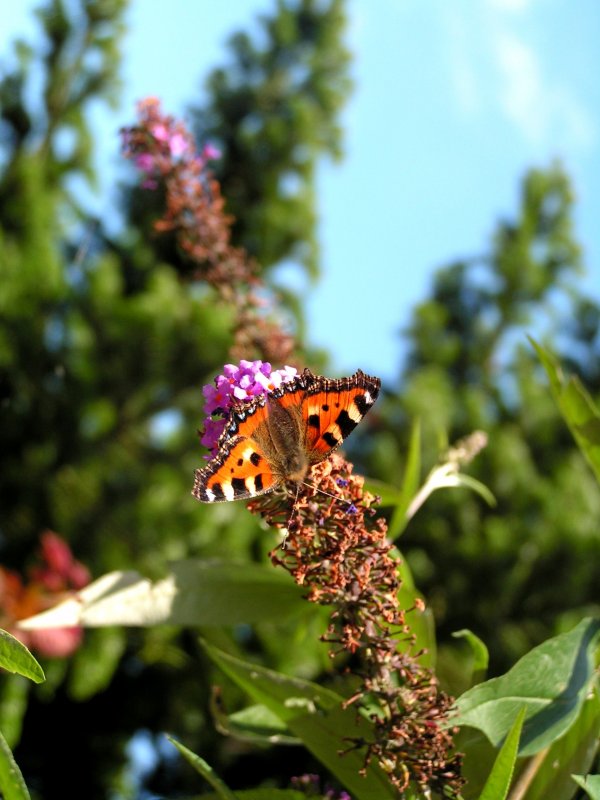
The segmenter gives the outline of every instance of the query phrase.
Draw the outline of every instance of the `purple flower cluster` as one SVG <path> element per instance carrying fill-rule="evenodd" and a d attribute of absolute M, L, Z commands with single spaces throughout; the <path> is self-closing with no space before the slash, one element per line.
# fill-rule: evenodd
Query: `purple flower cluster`
<path fill-rule="evenodd" d="M 235 403 L 247 401 L 256 396 L 268 393 L 296 377 L 297 373 L 295 368 L 286 366 L 278 370 L 273 370 L 270 363 L 259 360 L 253 361 L 241 360 L 239 365 L 229 364 L 224 366 L 223 373 L 215 378 L 213 384 L 208 384 L 203 387 L 205 402 L 204 410 L 206 417 L 200 442 L 211 450 L 215 451 L 229 412 Z"/>

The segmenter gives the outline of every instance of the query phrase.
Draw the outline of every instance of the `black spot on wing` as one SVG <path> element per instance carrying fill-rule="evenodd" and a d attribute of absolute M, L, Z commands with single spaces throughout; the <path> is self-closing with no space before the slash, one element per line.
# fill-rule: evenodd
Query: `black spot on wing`
<path fill-rule="evenodd" d="M 336 423 L 340 430 L 341 434 L 344 439 L 353 431 L 357 424 L 349 415 L 347 411 L 344 408 L 338 415 L 336 419 Z"/>
<path fill-rule="evenodd" d="M 317 429 L 318 431 L 320 428 L 320 422 L 319 415 L 317 414 L 311 414 L 308 418 L 308 422 L 309 426 L 310 426 Z"/>
<path fill-rule="evenodd" d="M 232 487 L 234 492 L 234 497 L 238 497 L 243 495 L 247 495 L 248 491 L 246 485 L 245 480 L 240 478 L 233 478 L 231 482 Z"/>
<path fill-rule="evenodd" d="M 261 460 L 261 456 L 256 452 L 252 452 L 252 453 L 249 460 L 254 466 L 258 466 Z"/>
<path fill-rule="evenodd" d="M 225 500 L 225 496 L 220 483 L 215 483 L 209 487 L 213 494 L 214 494 L 215 500 Z"/>
<path fill-rule="evenodd" d="M 358 410 L 362 417 L 365 415 L 373 403 L 373 400 L 367 401 L 366 395 L 358 394 L 354 399 L 354 404 Z"/>
<path fill-rule="evenodd" d="M 332 433 L 328 431 L 323 434 L 322 438 L 329 446 L 333 448 L 337 446 L 340 441 Z"/>
<path fill-rule="evenodd" d="M 263 489 L 263 485 L 262 474 L 257 474 L 254 479 L 254 483 L 255 489 L 257 493 L 262 491 Z"/>

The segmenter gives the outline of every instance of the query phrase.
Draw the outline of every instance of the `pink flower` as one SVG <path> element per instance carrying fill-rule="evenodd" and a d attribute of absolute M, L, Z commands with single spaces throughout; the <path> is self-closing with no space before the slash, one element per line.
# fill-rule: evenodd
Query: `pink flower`
<path fill-rule="evenodd" d="M 170 136 L 170 132 L 167 126 L 163 123 L 157 123 L 149 127 L 150 131 L 156 140 L 164 142 L 168 141 Z"/>
<path fill-rule="evenodd" d="M 41 537 L 41 559 L 44 563 L 29 570 L 28 580 L 24 582 L 20 575 L 0 566 L 0 626 L 8 630 L 27 646 L 46 656 L 53 657 L 63 657 L 71 654 L 81 645 L 83 630 L 77 627 L 25 631 L 15 626 L 18 621 L 36 614 L 73 595 L 76 591 L 89 583 L 90 575 L 86 567 L 74 558 L 68 545 L 53 531 L 45 531 Z"/>
<path fill-rule="evenodd" d="M 145 172 L 152 172 L 154 168 L 155 164 L 154 157 L 149 153 L 141 153 L 136 156 L 135 161 L 135 165 L 141 170 Z"/>
<path fill-rule="evenodd" d="M 90 573 L 84 565 L 75 560 L 68 545 L 63 539 L 53 532 L 48 530 L 41 535 L 41 555 L 46 564 L 45 566 L 32 568 L 31 573 L 34 580 L 53 593 L 67 590 L 77 590 L 90 583 Z"/>
<path fill-rule="evenodd" d="M 180 133 L 173 133 L 169 140 L 169 147 L 172 156 L 176 158 L 181 156 L 189 149 L 189 143 L 186 137 Z"/>
<path fill-rule="evenodd" d="M 83 639 L 83 629 L 80 627 L 61 627 L 63 628 L 42 629 L 24 632 L 23 630 L 20 634 L 27 633 L 26 639 L 24 642 L 30 649 L 34 649 L 43 656 L 54 658 L 62 658 L 70 655 L 78 649 Z"/>
<path fill-rule="evenodd" d="M 212 160 L 217 160 L 221 158 L 221 151 L 212 144 L 208 143 L 203 147 L 202 152 L 202 157 L 205 161 Z"/>

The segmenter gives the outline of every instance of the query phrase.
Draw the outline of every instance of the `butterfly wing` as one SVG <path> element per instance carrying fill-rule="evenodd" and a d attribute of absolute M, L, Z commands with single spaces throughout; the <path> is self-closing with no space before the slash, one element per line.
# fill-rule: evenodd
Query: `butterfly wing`
<path fill-rule="evenodd" d="M 281 481 L 273 472 L 268 458 L 263 449 L 253 436 L 266 422 L 267 413 L 264 397 L 254 399 L 252 404 L 234 409 L 231 413 L 226 427 L 218 443 L 218 453 L 204 468 L 196 470 L 192 494 L 202 502 L 217 502 L 241 499 L 249 499 L 273 490 Z"/>
<path fill-rule="evenodd" d="M 302 463 L 312 465 L 324 460 L 354 429 L 376 400 L 380 389 L 380 380 L 358 371 L 350 377 L 334 380 L 314 375 L 308 369 L 269 394 L 269 399 L 261 395 L 250 403 L 233 409 L 218 444 L 218 453 L 204 468 L 196 470 L 192 494 L 201 502 L 216 502 L 252 498 L 271 491 L 287 480 L 301 480 L 306 468 Z M 296 451 L 299 458 L 287 458 Z"/>
<path fill-rule="evenodd" d="M 345 440 L 363 418 L 378 397 L 381 383 L 380 379 L 364 374 L 360 370 L 350 377 L 334 380 L 308 374 L 306 391 L 302 405 L 302 415 L 306 428 L 306 448 L 311 465 L 323 460 Z"/>

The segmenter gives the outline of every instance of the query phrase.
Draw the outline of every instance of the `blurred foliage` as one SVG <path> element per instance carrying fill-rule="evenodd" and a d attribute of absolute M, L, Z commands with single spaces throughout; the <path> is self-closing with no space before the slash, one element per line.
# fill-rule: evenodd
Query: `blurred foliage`
<path fill-rule="evenodd" d="M 465 689 L 448 648 L 451 632 L 471 628 L 489 647 L 492 673 L 506 669 L 530 648 L 599 607 L 597 573 L 600 545 L 597 524 L 600 507 L 598 487 L 552 398 L 542 364 L 526 336 L 529 331 L 549 343 L 565 369 L 577 372 L 593 397 L 600 393 L 600 308 L 589 298 L 582 296 L 576 283 L 581 271 L 581 256 L 572 227 L 572 186 L 559 164 L 547 170 L 531 170 L 523 181 L 520 204 L 515 219 L 499 222 L 488 254 L 455 263 L 436 272 L 430 298 L 417 306 L 405 335 L 410 351 L 395 393 L 379 406 L 378 434 L 367 471 L 399 486 L 412 420 L 421 419 L 424 474 L 448 444 L 479 428 L 488 434 L 489 445 L 466 470 L 490 489 L 499 503 L 493 509 L 466 491 L 437 492 L 415 516 L 398 543 L 433 611 L 441 643 L 440 671 L 447 670 L 455 692 Z"/>
<path fill-rule="evenodd" d="M 206 287 L 187 285 L 181 278 L 181 252 L 151 233 L 152 209 L 137 190 L 123 189 L 123 235 L 109 238 L 101 221 L 88 219 L 76 187 L 93 180 L 93 136 L 86 121 L 93 102 L 115 99 L 126 0 L 49 0 L 38 14 L 43 34 L 35 46 L 17 41 L 0 80 L 0 341 L 1 563 L 19 569 L 32 557 L 41 531 L 50 527 L 68 540 L 74 552 L 97 576 L 111 569 L 133 567 L 153 578 L 165 573 L 169 560 L 198 555 L 245 561 L 265 561 L 271 544 L 241 504 L 208 509 L 191 499 L 193 471 L 203 459 L 195 432 L 202 419 L 202 386 L 229 357 L 231 313 Z M 115 629 L 86 632 L 86 645 L 69 661 L 43 662 L 48 682 L 30 692 L 24 720 L 12 722 L 13 742 L 24 731 L 15 754 L 34 797 L 64 797 L 64 754 L 79 768 L 70 778 L 70 794 L 94 800 L 113 790 L 132 794 L 126 747 L 135 733 L 146 730 L 148 741 L 168 730 L 207 755 L 227 774 L 228 764 L 237 774 L 243 753 L 215 736 L 208 709 L 213 669 L 198 651 L 194 635 L 169 628 L 141 632 Z M 336 116 L 345 95 L 345 59 L 337 60 L 338 89 L 322 73 L 324 61 L 343 49 L 340 3 L 304 2 L 278 5 L 266 27 L 279 31 L 298 59 L 260 67 L 264 81 L 282 81 L 280 99 L 271 110 L 274 121 L 284 99 L 314 110 L 302 131 L 298 125 L 296 147 L 304 153 L 301 168 L 302 197 L 276 230 L 286 246 L 255 245 L 252 252 L 263 265 L 313 249 L 315 216 L 312 190 L 304 194 L 319 155 L 332 150 Z M 327 654 L 316 638 L 323 627 L 311 619 L 306 634 L 315 647 L 306 649 L 301 624 L 285 621 L 205 633 L 233 653 L 240 649 L 311 677 L 327 667 Z M 298 152 L 281 153 L 253 208 L 281 205 L 288 196 L 284 176 L 299 169 Z M 147 779 L 156 791 L 185 788 L 193 777 L 157 744 L 155 777 Z M 0 711 L 4 720 L 14 717 L 13 692 L 0 697 Z M 262 146 L 273 151 L 282 144 L 273 129 L 262 136 Z M 262 775 L 262 761 L 277 761 L 277 753 L 254 758 L 251 774 Z M 225 142 L 227 118 L 219 135 L 212 117 L 211 135 Z M 60 718 L 62 737 L 47 737 Z"/>
<path fill-rule="evenodd" d="M 277 15 L 260 17 L 260 31 L 253 37 L 245 33 L 237 33 L 230 39 L 231 61 L 226 66 L 213 71 L 206 82 L 208 101 L 196 110 L 196 129 L 200 139 L 212 141 L 224 152 L 216 170 L 229 211 L 237 218 L 233 228 L 234 241 L 259 260 L 264 269 L 288 260 L 301 263 L 313 279 L 318 275 L 316 176 L 316 157 L 324 152 L 336 159 L 342 157 L 341 134 L 338 118 L 350 90 L 349 67 L 350 55 L 341 38 L 345 23 L 344 0 L 319 3 L 314 0 L 292 3 L 277 0 Z"/>

